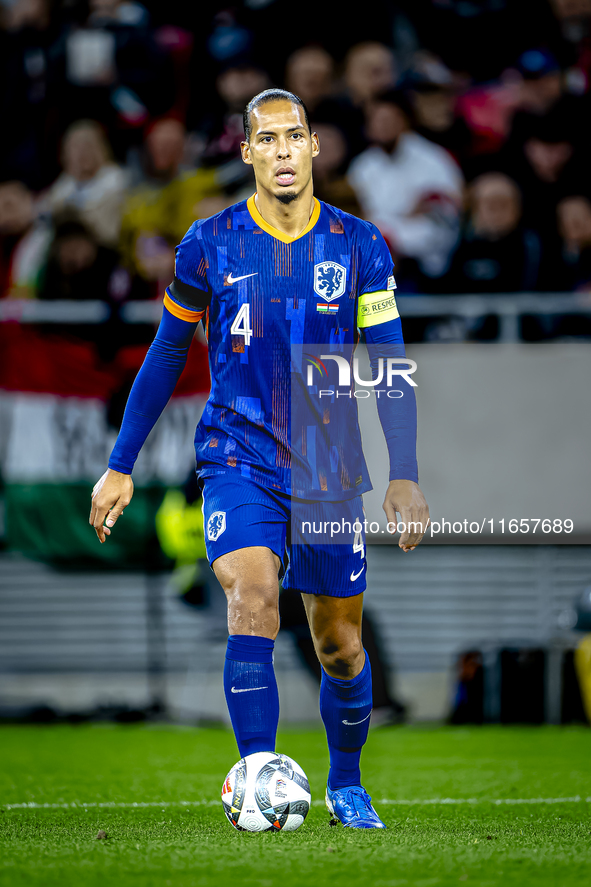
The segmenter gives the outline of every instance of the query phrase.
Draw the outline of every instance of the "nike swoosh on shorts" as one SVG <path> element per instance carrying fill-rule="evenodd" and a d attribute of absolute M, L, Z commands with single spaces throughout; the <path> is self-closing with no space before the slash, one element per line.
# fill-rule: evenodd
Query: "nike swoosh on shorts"
<path fill-rule="evenodd" d="M 352 572 L 350 576 L 350 581 L 354 581 L 363 573 L 364 567 L 362 567 L 362 569 L 357 573 Z"/>
<path fill-rule="evenodd" d="M 264 687 L 246 688 L 239 689 L 234 687 L 231 688 L 231 692 L 234 693 L 253 692 L 251 691 L 266 689 L 269 687 L 267 686 Z"/>

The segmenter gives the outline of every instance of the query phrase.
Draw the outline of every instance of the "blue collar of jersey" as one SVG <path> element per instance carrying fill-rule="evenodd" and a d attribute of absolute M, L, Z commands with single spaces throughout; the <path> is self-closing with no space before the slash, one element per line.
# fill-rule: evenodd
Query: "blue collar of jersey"
<path fill-rule="evenodd" d="M 291 243 L 303 237 L 309 233 L 318 221 L 321 211 L 321 204 L 314 196 L 314 209 L 307 225 L 303 231 L 296 237 L 292 237 L 277 229 L 266 222 L 260 213 L 256 206 L 255 199 L 256 195 L 252 195 L 247 202 L 247 207 L 250 214 L 257 226 L 270 235 L 284 243 Z"/>

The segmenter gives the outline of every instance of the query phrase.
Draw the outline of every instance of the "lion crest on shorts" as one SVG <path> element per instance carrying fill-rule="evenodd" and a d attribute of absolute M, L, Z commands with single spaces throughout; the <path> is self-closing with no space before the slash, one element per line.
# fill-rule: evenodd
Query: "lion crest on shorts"
<path fill-rule="evenodd" d="M 226 512 L 222 511 L 216 511 L 211 514 L 207 523 L 207 536 L 210 541 L 216 541 L 219 536 L 226 530 Z"/>

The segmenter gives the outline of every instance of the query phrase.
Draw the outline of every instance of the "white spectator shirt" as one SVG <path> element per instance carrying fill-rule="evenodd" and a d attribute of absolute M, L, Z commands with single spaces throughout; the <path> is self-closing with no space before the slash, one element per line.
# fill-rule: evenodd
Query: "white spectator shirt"
<path fill-rule="evenodd" d="M 50 212 L 54 215 L 67 209 L 75 210 L 80 218 L 95 235 L 99 242 L 109 246 L 117 246 L 121 223 L 122 205 L 125 198 L 128 179 L 128 173 L 115 164 L 109 163 L 101 167 L 94 177 L 87 181 L 79 182 L 72 176 L 64 172 L 60 175 L 47 192 L 47 202 Z"/>
<path fill-rule="evenodd" d="M 414 132 L 406 132 L 401 135 L 394 151 L 390 155 L 378 146 L 369 147 L 351 163 L 348 177 L 358 196 L 366 218 L 378 226 L 399 254 L 417 259 L 423 273 L 431 277 L 438 277 L 446 271 L 459 235 L 460 212 L 463 182 L 463 176 L 457 164 L 446 150 Z"/>

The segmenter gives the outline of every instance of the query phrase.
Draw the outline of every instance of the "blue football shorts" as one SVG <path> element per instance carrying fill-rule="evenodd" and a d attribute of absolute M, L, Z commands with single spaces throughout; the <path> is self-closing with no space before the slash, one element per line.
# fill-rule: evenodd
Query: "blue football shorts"
<path fill-rule="evenodd" d="M 283 564 L 282 586 L 305 593 L 342 597 L 355 596 L 366 589 L 366 572 L 364 515 L 361 496 L 338 502 L 321 502 L 297 499 L 239 475 L 224 473 L 202 478 L 205 539 L 208 559 L 212 565 L 217 558 L 235 550 L 257 546 L 267 547 L 279 557 Z"/>

